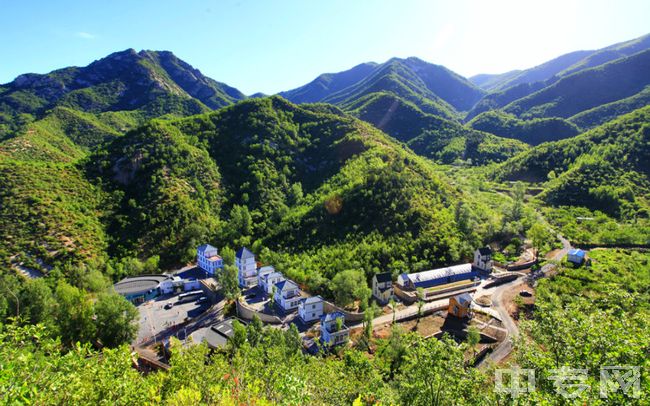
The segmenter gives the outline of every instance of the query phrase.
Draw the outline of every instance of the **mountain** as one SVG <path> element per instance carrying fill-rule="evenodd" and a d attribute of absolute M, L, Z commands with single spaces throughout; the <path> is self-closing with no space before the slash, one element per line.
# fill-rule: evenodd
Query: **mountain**
<path fill-rule="evenodd" d="M 186 115 L 195 114 L 228 105 L 246 97 L 236 89 L 206 77 L 170 52 L 140 51 L 130 49 L 115 53 L 96 61 L 85 67 L 70 67 L 43 74 L 26 74 L 18 76 L 14 81 L 0 86 L 0 137 L 17 131 L 31 121 L 41 119 L 54 107 L 63 107 L 96 114 L 121 111 L 136 112 L 143 119 L 161 116 L 165 114 Z"/>
<path fill-rule="evenodd" d="M 312 103 L 320 101 L 330 95 L 346 88 L 362 80 L 370 74 L 378 65 L 373 62 L 360 64 L 348 70 L 336 73 L 326 73 L 320 75 L 310 83 L 295 89 L 288 91 L 279 93 L 279 95 L 295 103 Z"/>
<path fill-rule="evenodd" d="M 523 180 L 539 182 L 548 181 L 540 197 L 545 202 L 554 206 L 580 206 L 604 212 L 617 217 L 631 217 L 648 218 L 648 199 L 650 195 L 650 168 L 647 164 L 650 160 L 650 105 L 570 139 L 539 145 L 501 164 L 496 172 L 501 180 Z"/>
<path fill-rule="evenodd" d="M 650 49 L 610 62 L 595 68 L 586 69 L 564 77 L 551 85 L 505 106 L 504 110 L 522 118 L 545 117 L 569 117 L 586 110 L 632 96 L 642 91 L 650 82 Z"/>
<path fill-rule="evenodd" d="M 547 118 L 540 118 L 528 120 L 520 120 L 516 116 L 496 110 L 482 113 L 471 120 L 467 125 L 476 130 L 482 131 L 503 137 L 516 139 L 531 145 L 537 145 L 545 142 L 558 140 L 572 137 L 580 133 L 579 129 L 576 125 L 557 117 Z"/>
<path fill-rule="evenodd" d="M 495 86 L 497 86 L 501 83 L 511 79 L 518 75 L 523 71 L 519 70 L 513 70 L 504 73 L 498 74 L 478 74 L 468 78 L 470 82 L 482 89 L 489 91 L 493 90 Z"/>
<path fill-rule="evenodd" d="M 584 69 L 598 66 L 617 59 L 631 55 L 650 48 L 650 33 L 641 37 L 631 40 L 611 45 L 598 50 L 578 51 L 567 53 L 535 67 L 514 73 L 516 70 L 499 75 L 476 75 L 474 83 L 483 89 L 491 91 L 501 91 L 513 86 L 526 83 L 531 84 L 537 82 L 553 81 Z"/>
<path fill-rule="evenodd" d="M 90 152 L 77 148 L 71 157 L 64 151 L 75 146 L 71 141 L 47 146 L 52 156 L 24 155 L 13 138 L 0 143 L 0 207 L 0 219 L 3 261 L 21 252 L 50 265 L 85 262 L 101 263 L 109 258 L 148 257 L 159 255 L 161 266 L 171 266 L 193 258 L 195 248 L 201 241 L 241 245 L 259 244 L 287 254 L 276 262 L 300 282 L 314 284 L 315 291 L 330 294 L 316 282 L 348 268 L 354 254 L 366 257 L 369 276 L 374 266 L 395 270 L 407 263 L 417 268 L 433 263 L 452 262 L 469 253 L 471 246 L 480 243 L 481 234 L 474 229 L 460 229 L 453 210 L 463 200 L 476 222 L 487 213 L 472 209 L 472 202 L 436 174 L 433 165 L 366 123 L 328 105 L 312 104 L 297 106 L 279 97 L 246 100 L 215 112 L 183 118 L 151 121 L 94 147 Z M 311 257 L 312 265 L 297 273 L 294 263 Z M 331 254 L 347 259 L 325 266 Z M 393 254 L 387 258 L 381 251 L 390 250 Z"/>
<path fill-rule="evenodd" d="M 467 128 L 457 122 L 434 115 L 425 113 L 414 104 L 402 99 L 391 93 L 380 92 L 367 95 L 346 107 L 349 113 L 366 121 L 400 141 L 405 143 L 418 154 L 443 163 L 450 163 L 469 160 L 474 164 L 483 164 L 502 161 L 528 148 L 525 144 Z"/>
<path fill-rule="evenodd" d="M 344 106 L 371 93 L 389 91 L 404 99 L 413 103 L 426 112 L 451 118 L 454 114 L 454 110 L 461 111 L 469 110 L 482 96 L 483 92 L 466 79 L 441 66 L 428 63 L 417 58 L 412 57 L 407 59 L 394 58 L 382 64 L 362 64 L 350 70 L 336 74 L 322 75 L 314 81 L 302 87 L 281 94 L 291 101 L 300 103 L 306 100 L 312 102 L 320 101 Z"/>

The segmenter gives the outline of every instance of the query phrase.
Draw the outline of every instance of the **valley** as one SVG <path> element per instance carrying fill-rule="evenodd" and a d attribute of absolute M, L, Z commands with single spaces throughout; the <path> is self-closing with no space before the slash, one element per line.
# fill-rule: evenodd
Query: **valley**
<path fill-rule="evenodd" d="M 612 393 L 608 399 L 586 390 L 578 399 L 585 404 L 645 404 L 648 400 L 648 355 L 650 263 L 650 108 L 647 95 L 650 84 L 650 35 L 595 50 L 572 52 L 530 69 L 466 78 L 444 67 L 413 57 L 362 63 L 346 71 L 322 74 L 304 86 L 270 95 L 249 95 L 208 77 L 169 51 L 127 50 L 113 53 L 82 67 L 67 67 L 44 74 L 25 74 L 0 86 L 0 291 L 0 365 L 1 399 L 26 403 L 315 404 L 493 404 L 565 402 L 543 375 L 537 391 L 520 398 L 492 391 L 494 370 L 515 365 L 536 370 L 574 366 L 589 370 L 588 384 L 595 388 L 601 365 L 632 365 L 642 367 L 639 394 Z M 180 298 L 181 291 L 193 293 L 200 302 Z"/>

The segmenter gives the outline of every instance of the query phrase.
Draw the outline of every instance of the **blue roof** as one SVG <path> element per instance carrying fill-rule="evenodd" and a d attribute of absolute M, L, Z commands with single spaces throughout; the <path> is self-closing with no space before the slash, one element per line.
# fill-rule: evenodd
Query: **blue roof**
<path fill-rule="evenodd" d="M 255 257 L 253 253 L 245 247 L 242 247 L 237 251 L 236 256 L 237 258 L 242 259 L 253 258 Z"/>
<path fill-rule="evenodd" d="M 572 256 L 584 257 L 586 253 L 583 250 L 579 249 L 573 249 L 569 251 L 568 254 Z"/>
<path fill-rule="evenodd" d="M 333 321 L 339 318 L 343 318 L 344 320 L 344 315 L 341 311 L 336 311 L 331 313 L 327 313 L 321 316 L 321 323 L 325 323 L 331 321 Z"/>
<path fill-rule="evenodd" d="M 218 251 L 217 248 L 209 244 L 204 244 L 198 247 L 198 252 L 204 253 L 204 252 L 213 250 Z"/>

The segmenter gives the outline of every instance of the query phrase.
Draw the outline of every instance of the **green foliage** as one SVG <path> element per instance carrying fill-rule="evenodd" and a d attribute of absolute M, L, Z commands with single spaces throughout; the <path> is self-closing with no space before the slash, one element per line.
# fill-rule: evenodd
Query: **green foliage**
<path fill-rule="evenodd" d="M 225 297 L 229 300 L 237 300 L 240 294 L 240 290 L 238 280 L 238 270 L 236 266 L 231 263 L 226 263 L 224 258 L 224 266 L 223 270 L 219 273 L 219 283 L 221 287 L 223 293 Z"/>
<path fill-rule="evenodd" d="M 503 110 L 523 118 L 546 117 L 570 117 L 583 111 L 608 103 L 629 97 L 638 93 L 648 85 L 648 76 L 638 72 L 647 72 L 650 65 L 650 50 L 646 50 L 630 56 L 616 60 L 600 66 L 583 70 L 562 78 L 551 85 L 541 90 L 507 105 Z"/>
<path fill-rule="evenodd" d="M 572 139 L 540 145 L 502 164 L 495 172 L 502 179 L 516 179 L 546 181 L 551 170 L 555 173 L 555 177 L 550 179 L 544 191 L 539 198 L 555 206 L 565 205 L 586 207 L 592 210 L 598 210 L 619 218 L 647 217 L 647 202 L 642 196 L 647 195 L 650 190 L 650 183 L 647 163 L 650 158 L 649 142 L 650 128 L 647 124 L 649 120 L 650 108 L 645 107 L 602 126 L 598 127 Z"/>
<path fill-rule="evenodd" d="M 583 207 L 560 206 L 555 208 L 544 208 L 544 215 L 554 226 L 559 227 L 564 235 L 576 244 L 614 245 L 640 245 L 647 244 L 650 239 L 650 221 L 643 210 L 636 216 L 629 219 L 622 220 L 614 218 L 600 211 L 593 211 Z"/>
<path fill-rule="evenodd" d="M 110 347 L 115 347 L 125 343 L 130 343 L 135 337 L 139 326 L 133 322 L 138 319 L 138 312 L 136 308 L 122 296 L 117 294 L 100 294 L 94 305 L 95 321 L 97 328 L 97 337 L 103 345 Z"/>
<path fill-rule="evenodd" d="M 335 275 L 331 283 L 331 289 L 338 304 L 342 306 L 350 306 L 354 301 L 359 300 L 363 309 L 371 296 L 371 292 L 366 281 L 364 273 L 356 270 L 346 270 Z"/>
<path fill-rule="evenodd" d="M 513 138 L 535 146 L 544 142 L 553 141 L 573 137 L 579 133 L 578 127 L 560 118 L 555 117 L 551 118 L 539 118 L 527 120 L 520 120 L 513 115 L 498 111 L 488 111 L 477 116 L 471 120 L 468 124 L 473 129 L 490 133 L 502 137 Z"/>
<path fill-rule="evenodd" d="M 546 226 L 541 223 L 537 222 L 531 226 L 531 227 L 528 231 L 527 235 L 537 253 L 548 250 L 551 246 L 554 239 L 552 235 Z"/>
<path fill-rule="evenodd" d="M 526 149 L 525 145 L 469 129 L 451 120 L 435 115 L 423 112 L 419 107 L 391 93 L 382 92 L 366 95 L 346 107 L 350 113 L 370 123 L 398 140 L 404 142 L 418 154 L 446 163 L 469 160 L 473 164 L 483 164 L 494 161 L 501 161 Z"/>
<path fill-rule="evenodd" d="M 641 108 L 650 104 L 650 86 L 646 86 L 642 91 L 632 96 L 609 103 L 603 104 L 588 110 L 579 113 L 567 119 L 582 129 L 591 129 L 614 119 L 620 116 Z"/>

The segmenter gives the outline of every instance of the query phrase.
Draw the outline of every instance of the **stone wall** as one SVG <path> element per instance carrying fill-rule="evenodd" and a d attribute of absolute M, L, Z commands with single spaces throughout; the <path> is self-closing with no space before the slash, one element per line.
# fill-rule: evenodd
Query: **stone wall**
<path fill-rule="evenodd" d="M 276 316 L 271 315 L 260 312 L 251 307 L 246 304 L 244 300 L 240 298 L 236 303 L 237 305 L 237 313 L 240 318 L 247 320 L 252 320 L 255 315 L 264 323 L 271 324 L 281 324 L 284 322 Z"/>

